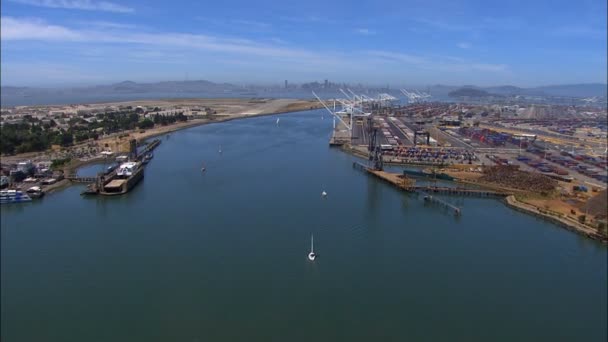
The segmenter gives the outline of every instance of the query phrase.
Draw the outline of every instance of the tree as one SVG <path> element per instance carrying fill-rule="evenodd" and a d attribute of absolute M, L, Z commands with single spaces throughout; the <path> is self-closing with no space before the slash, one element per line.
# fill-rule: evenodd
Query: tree
<path fill-rule="evenodd" d="M 579 215 L 578 218 L 579 222 L 583 224 L 585 223 L 586 219 L 586 215 Z"/>
<path fill-rule="evenodd" d="M 152 120 L 148 119 L 142 120 L 144 121 L 139 122 L 138 127 L 141 129 L 146 129 L 154 127 L 154 123 L 155 124 Z"/>
<path fill-rule="evenodd" d="M 73 144 L 73 136 L 71 133 L 65 132 L 60 135 L 60 145 L 64 146 L 68 146 Z"/>

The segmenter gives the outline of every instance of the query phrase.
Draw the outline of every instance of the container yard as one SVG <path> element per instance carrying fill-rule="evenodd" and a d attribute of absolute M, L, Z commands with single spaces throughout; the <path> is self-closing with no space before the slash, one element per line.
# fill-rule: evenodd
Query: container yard
<path fill-rule="evenodd" d="M 602 146 L 596 137 L 606 137 L 606 112 L 596 109 L 592 113 L 586 108 L 584 113 L 577 114 L 575 109 L 556 106 L 525 107 L 515 106 L 452 104 L 444 103 L 416 103 L 404 106 L 386 104 L 379 106 L 370 99 L 359 102 L 344 102 L 346 106 L 359 107 L 359 115 L 340 114 L 346 120 L 355 122 L 350 129 L 351 139 L 346 139 L 340 144 L 359 155 L 365 154 L 370 142 L 370 130 L 376 130 L 375 138 L 386 162 L 399 165 L 424 165 L 517 166 L 527 171 L 533 171 L 564 182 L 578 181 L 605 188 L 607 183 L 606 143 Z M 569 119 L 555 119 L 556 112 L 574 117 Z M 349 134 L 347 126 L 340 133 Z"/>

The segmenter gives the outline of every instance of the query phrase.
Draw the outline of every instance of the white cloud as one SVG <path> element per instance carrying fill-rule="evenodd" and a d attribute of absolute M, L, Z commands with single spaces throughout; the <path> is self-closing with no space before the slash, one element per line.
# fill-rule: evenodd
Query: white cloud
<path fill-rule="evenodd" d="M 247 20 L 232 20 L 231 22 L 235 24 L 252 27 L 254 28 L 261 29 L 267 29 L 271 27 L 271 24 L 263 22 Z"/>
<path fill-rule="evenodd" d="M 354 31 L 362 35 L 374 35 L 375 33 L 375 31 L 370 30 L 366 28 L 359 28 Z"/>
<path fill-rule="evenodd" d="M 413 20 L 421 24 L 425 27 L 443 31 L 456 32 L 465 32 L 474 33 L 480 31 L 497 30 L 501 30 L 505 31 L 510 30 L 515 30 L 523 27 L 524 23 L 519 18 L 507 17 L 503 18 L 485 17 L 473 23 L 454 23 L 453 21 L 441 19 L 418 18 Z"/>
<path fill-rule="evenodd" d="M 89 21 L 87 22 L 78 22 L 82 25 L 93 26 L 93 27 L 109 29 L 133 29 L 137 27 L 136 25 L 132 24 L 120 23 L 116 22 L 100 21 Z"/>
<path fill-rule="evenodd" d="M 219 52 L 237 53 L 282 58 L 303 58 L 316 56 L 316 54 L 305 50 L 266 44 L 246 39 L 224 38 L 199 34 L 167 33 L 143 33 L 131 31 L 83 30 L 75 30 L 62 26 L 52 25 L 38 19 L 25 19 L 10 17 L 1 17 L 1 25 L 0 38 L 4 41 L 26 40 L 45 41 L 58 41 L 96 43 L 115 43 L 153 45 L 162 48 L 170 47 L 187 48 Z"/>
<path fill-rule="evenodd" d="M 80 33 L 64 27 L 55 25 L 48 24 L 41 20 L 37 19 L 18 19 L 11 17 L 1 17 L 0 24 L 0 34 L 1 40 L 38 40 L 61 41 L 74 41 L 84 39 Z"/>
<path fill-rule="evenodd" d="M 386 51 L 375 50 L 371 51 L 367 51 L 367 54 L 371 56 L 379 57 L 383 59 L 391 61 L 404 63 L 409 64 L 415 64 L 419 65 L 424 64 L 429 62 L 425 58 L 418 56 L 401 53 L 392 52 Z"/>
<path fill-rule="evenodd" d="M 296 23 L 315 23 L 334 24 L 338 22 L 335 20 L 317 16 L 315 15 L 306 15 L 302 16 L 281 16 L 278 18 L 284 21 Z"/>
<path fill-rule="evenodd" d="M 135 12 L 133 8 L 110 2 L 103 1 L 83 0 L 9 0 L 9 1 L 22 4 L 40 7 L 70 9 L 113 12 L 122 13 L 130 13 Z"/>
<path fill-rule="evenodd" d="M 589 38 L 598 39 L 606 39 L 606 29 L 597 29 L 592 27 L 584 26 L 564 26 L 552 30 L 551 33 L 558 36 L 563 37 Z"/>
<path fill-rule="evenodd" d="M 284 40 L 280 38 L 274 37 L 272 38 L 271 38 L 268 40 L 274 43 L 279 44 L 283 45 L 288 43 Z"/>
<path fill-rule="evenodd" d="M 373 56 L 378 57 L 386 61 L 399 64 L 406 64 L 414 66 L 418 69 L 425 70 L 430 70 L 448 72 L 464 72 L 473 70 L 491 72 L 503 72 L 508 70 L 508 66 L 504 64 L 472 63 L 462 59 L 448 56 L 440 56 L 424 57 L 400 53 L 385 51 L 368 51 L 367 54 Z"/>
<path fill-rule="evenodd" d="M 277 72 L 290 75 L 301 74 L 303 78 L 310 77 L 306 72 L 318 74 L 328 73 L 380 77 L 396 77 L 395 73 L 406 75 L 413 73 L 435 74 L 440 73 L 457 73 L 469 71 L 483 71 L 489 73 L 504 72 L 508 66 L 501 64 L 489 64 L 478 61 L 468 61 L 447 56 L 423 55 L 415 55 L 402 52 L 376 50 L 347 52 L 341 51 L 322 51 L 297 47 L 275 38 L 268 38 L 256 40 L 208 35 L 167 32 L 147 32 L 139 27 L 129 27 L 119 24 L 104 22 L 97 22 L 84 28 L 76 28 L 51 24 L 39 19 L 7 17 L 1 17 L 0 37 L 4 49 L 14 51 L 22 46 L 19 42 L 55 42 L 54 49 L 63 49 L 71 58 L 65 65 L 77 64 L 84 61 L 91 69 L 94 63 L 109 63 L 121 68 L 142 67 L 148 63 L 179 64 L 191 67 L 198 65 L 207 65 L 208 70 L 219 73 L 211 66 L 229 60 L 232 64 L 253 65 L 247 72 L 269 75 Z M 36 55 L 45 56 L 36 51 L 30 51 L 32 56 Z M 13 64 L 3 60 L 3 66 Z M 14 78 L 18 73 L 13 70 L 11 74 Z M 109 30 L 103 26 L 114 28 Z"/>
<path fill-rule="evenodd" d="M 469 43 L 465 42 L 461 42 L 457 44 L 457 48 L 458 47 L 462 49 L 467 49 L 471 48 L 472 45 Z"/>

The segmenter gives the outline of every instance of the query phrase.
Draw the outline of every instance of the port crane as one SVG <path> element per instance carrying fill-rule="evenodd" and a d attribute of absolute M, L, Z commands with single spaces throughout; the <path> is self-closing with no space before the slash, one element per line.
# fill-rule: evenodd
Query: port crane
<path fill-rule="evenodd" d="M 373 119 L 371 116 L 367 118 L 368 122 L 368 150 L 369 160 L 371 164 L 372 169 L 379 171 L 383 170 L 383 165 L 382 150 L 380 145 L 377 140 L 377 135 L 378 127 L 374 123 Z"/>
<path fill-rule="evenodd" d="M 334 122 L 333 124 L 335 129 L 336 121 L 334 120 L 338 119 L 347 129 L 352 139 L 352 130 L 353 116 L 353 112 L 351 109 L 350 114 L 351 117 L 350 124 L 348 124 L 343 120 L 341 114 L 340 116 L 340 112 L 337 112 L 335 108 L 335 101 L 334 103 L 334 107 L 333 111 L 326 105 L 324 101 L 320 99 L 318 95 L 313 91 L 312 92 L 313 95 L 333 117 Z"/>
<path fill-rule="evenodd" d="M 431 95 L 427 93 L 421 92 L 416 90 L 412 91 L 408 91 L 405 89 L 400 89 L 401 92 L 408 98 L 408 102 L 411 103 L 417 103 L 422 102 L 431 97 Z"/>

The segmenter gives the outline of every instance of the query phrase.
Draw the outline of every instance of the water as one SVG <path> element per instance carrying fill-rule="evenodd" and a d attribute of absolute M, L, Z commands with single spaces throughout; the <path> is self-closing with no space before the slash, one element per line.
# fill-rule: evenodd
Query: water
<path fill-rule="evenodd" d="M 281 116 L 279 128 L 274 117 L 262 117 L 197 127 L 170 134 L 157 149 L 142 183 L 126 196 L 114 198 L 80 198 L 81 187 L 72 187 L 25 206 L 1 207 L 1 341 L 339 341 L 605 341 L 607 313 L 607 248 L 546 222 L 512 210 L 495 200 L 451 197 L 450 201 L 463 207 L 463 216 L 457 219 L 447 211 L 424 204 L 422 198 L 406 195 L 352 168 L 353 158 L 327 146 L 332 122 L 320 119 L 321 110 Z M 307 261 L 311 232 L 315 237 L 316 262 Z M 199 171 L 204 162 L 207 172 Z"/>

